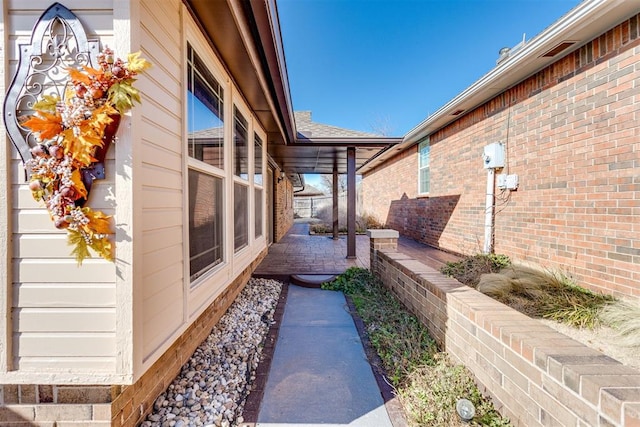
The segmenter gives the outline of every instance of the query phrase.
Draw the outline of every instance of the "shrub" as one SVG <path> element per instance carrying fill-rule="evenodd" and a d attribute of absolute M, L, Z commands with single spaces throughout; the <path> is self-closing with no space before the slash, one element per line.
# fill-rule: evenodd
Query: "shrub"
<path fill-rule="evenodd" d="M 479 281 L 482 274 L 493 273 L 497 273 L 502 269 L 511 265 L 511 261 L 509 257 L 505 255 L 493 254 L 478 254 L 466 257 L 459 261 L 455 262 L 449 262 L 440 269 L 443 274 L 456 279 L 460 282 L 468 286 L 475 288 Z"/>

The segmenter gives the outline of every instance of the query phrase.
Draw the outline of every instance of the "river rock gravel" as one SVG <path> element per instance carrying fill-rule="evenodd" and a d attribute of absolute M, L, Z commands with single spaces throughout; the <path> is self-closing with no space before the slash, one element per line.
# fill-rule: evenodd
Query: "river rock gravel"
<path fill-rule="evenodd" d="M 170 427 L 219 426 L 226 427 L 235 426 L 243 422 L 242 413 L 245 401 L 255 377 L 255 371 L 262 352 L 262 347 L 270 326 L 273 322 L 273 316 L 283 284 L 275 280 L 252 278 L 206 339 L 197 349 L 168 388 L 156 400 L 152 411 L 141 425 L 143 427 Z"/>

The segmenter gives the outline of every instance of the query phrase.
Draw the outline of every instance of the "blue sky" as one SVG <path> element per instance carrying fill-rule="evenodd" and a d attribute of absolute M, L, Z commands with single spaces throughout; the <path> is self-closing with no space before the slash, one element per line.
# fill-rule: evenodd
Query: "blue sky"
<path fill-rule="evenodd" d="M 500 48 L 516 46 L 526 33 L 527 41 L 541 32 L 578 4 L 579 0 L 277 0 L 278 9 L 294 110 L 312 110 L 314 121 L 361 131 L 376 132 L 384 131 L 387 135 L 402 136 L 494 67 Z"/>

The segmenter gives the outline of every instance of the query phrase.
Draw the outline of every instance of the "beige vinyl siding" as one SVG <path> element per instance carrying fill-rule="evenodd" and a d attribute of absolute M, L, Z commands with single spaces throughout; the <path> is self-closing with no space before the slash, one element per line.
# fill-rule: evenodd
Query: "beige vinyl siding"
<path fill-rule="evenodd" d="M 142 362 L 149 361 L 152 356 L 159 356 L 163 347 L 171 343 L 171 339 L 184 326 L 183 203 L 182 91 L 183 58 L 181 38 L 181 3 L 177 0 L 165 0 L 161 2 L 150 0 L 140 3 L 140 34 L 143 56 L 153 63 L 145 81 L 141 81 L 139 87 L 144 94 L 144 98 L 140 152 L 141 156 L 141 170 L 137 177 L 142 180 L 142 237 L 143 241 L 142 302 L 142 341 L 136 344 L 142 346 Z"/>
<path fill-rule="evenodd" d="M 10 369 L 0 373 L 2 382 L 47 382 L 51 378 L 71 378 L 79 382 L 110 382 L 119 376 L 116 370 L 116 340 L 115 265 L 100 259 L 88 259 L 80 269 L 70 253 L 72 248 L 67 245 L 65 232 L 55 229 L 46 209 L 33 199 L 24 178 L 24 171 L 16 150 L 12 146 L 7 161 L 11 193 L 8 216 L 12 243 L 8 248 L 11 270 L 7 287 L 8 313 L 3 319 L 11 345 L 2 347 Z M 30 1 L 10 0 L 4 2 L 4 25 L 9 73 L 4 79 L 9 82 L 16 72 L 18 57 L 17 47 L 21 43 L 28 43 L 34 26 L 40 15 L 51 5 L 51 1 Z M 112 37 L 113 18 L 111 13 L 112 1 L 67 0 L 64 4 L 80 17 L 90 38 L 105 37 L 103 44 Z M 93 185 L 89 205 L 94 209 L 114 214 L 114 157 L 111 149 L 106 164 L 107 178 Z"/>

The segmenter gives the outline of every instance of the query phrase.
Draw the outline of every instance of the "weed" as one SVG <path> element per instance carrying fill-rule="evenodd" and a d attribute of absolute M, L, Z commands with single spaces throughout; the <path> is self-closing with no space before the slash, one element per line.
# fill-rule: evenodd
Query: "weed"
<path fill-rule="evenodd" d="M 461 365 L 454 365 L 449 362 L 445 353 L 439 353 L 435 343 L 424 326 L 411 314 L 405 308 L 381 282 L 366 269 L 352 267 L 330 283 L 323 285 L 324 289 L 339 290 L 350 296 L 358 313 L 365 325 L 370 341 L 382 360 L 384 368 L 402 403 L 411 426 L 431 425 L 436 426 L 452 426 L 461 425 L 455 410 L 455 403 L 461 396 L 470 400 L 476 405 L 477 415 L 473 422 L 477 425 L 506 426 L 511 424 L 496 412 L 490 401 L 479 392 L 473 381 L 470 373 Z"/>

